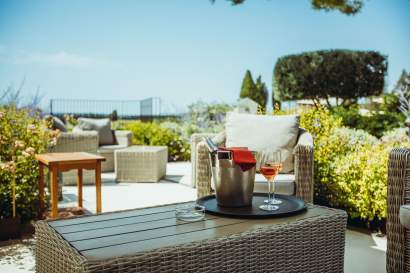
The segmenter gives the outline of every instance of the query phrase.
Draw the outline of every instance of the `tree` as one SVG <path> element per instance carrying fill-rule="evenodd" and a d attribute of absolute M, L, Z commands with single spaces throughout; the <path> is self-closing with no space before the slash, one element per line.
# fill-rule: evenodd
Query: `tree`
<path fill-rule="evenodd" d="M 385 74 L 387 70 L 387 57 L 375 51 L 328 50 L 309 52 L 294 55 L 290 55 L 279 58 L 274 68 L 273 83 L 274 96 L 275 100 L 288 100 L 311 99 L 318 105 L 321 99 L 326 100 L 330 107 L 330 98 L 336 98 L 336 104 L 346 106 L 356 103 L 359 98 L 376 95 L 380 95 L 383 91 Z"/>
<path fill-rule="evenodd" d="M 362 8 L 364 4 L 364 0 L 310 0 L 312 5 L 312 8 L 316 10 L 323 10 L 328 11 L 337 10 L 342 13 L 348 15 L 354 15 L 358 13 Z M 232 3 L 232 5 L 238 5 L 242 4 L 246 1 L 244 0 L 226 0 Z M 211 0 L 212 4 L 213 3 L 217 0 Z"/>
<path fill-rule="evenodd" d="M 331 11 L 332 10 L 337 10 L 344 14 L 350 15 L 354 15 L 359 12 L 362 8 L 364 4 L 363 0 L 311 0 L 312 6 L 314 9 L 319 10 Z"/>
<path fill-rule="evenodd" d="M 240 93 L 240 98 L 249 98 L 253 100 L 263 107 L 266 107 L 267 100 L 268 96 L 268 92 L 266 87 L 266 83 L 262 82 L 261 76 L 258 77 L 256 83 L 254 81 L 251 72 L 247 70 L 244 77 Z"/>
<path fill-rule="evenodd" d="M 262 80 L 261 75 L 259 75 L 255 83 L 257 91 L 257 95 L 259 96 L 258 101 L 259 99 L 259 104 L 265 108 L 266 108 L 266 106 L 268 98 L 268 90 L 265 83 Z"/>
<path fill-rule="evenodd" d="M 397 82 L 393 90 L 394 93 L 401 91 L 399 90 L 403 91 L 408 90 L 410 93 L 410 72 L 408 73 L 404 68 L 403 70 L 398 81 Z"/>

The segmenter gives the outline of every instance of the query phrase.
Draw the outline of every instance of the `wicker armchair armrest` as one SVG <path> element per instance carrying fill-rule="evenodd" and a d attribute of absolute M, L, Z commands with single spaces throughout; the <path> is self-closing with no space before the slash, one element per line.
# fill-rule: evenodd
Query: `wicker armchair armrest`
<path fill-rule="evenodd" d="M 114 133 L 116 141 L 118 145 L 129 146 L 133 145 L 132 144 L 132 133 L 131 131 L 123 130 L 115 130 Z"/>
<path fill-rule="evenodd" d="M 198 198 L 211 194 L 212 190 L 211 187 L 211 177 L 212 171 L 210 165 L 209 152 L 204 141 L 200 141 L 196 147 L 196 155 L 195 159 L 196 165 L 195 178 Z M 223 132 L 214 136 L 213 139 L 216 145 L 220 146 L 224 145 L 225 141 L 225 136 Z"/>
<path fill-rule="evenodd" d="M 401 206 L 410 204 L 410 149 L 398 148 L 392 150 L 389 156 L 388 169 L 387 194 L 387 224 L 386 228 L 387 234 L 387 241 L 386 264 L 387 272 L 410 272 L 410 262 L 409 258 L 410 250 L 410 242 L 408 238 L 410 234 L 400 222 L 400 215 L 399 211 Z"/>
<path fill-rule="evenodd" d="M 196 178 L 197 162 L 196 158 L 197 152 L 197 147 L 198 143 L 202 141 L 204 137 L 213 137 L 217 134 L 211 133 L 195 133 L 191 135 L 190 139 L 191 159 L 191 186 L 195 188 L 196 186 Z"/>
<path fill-rule="evenodd" d="M 314 164 L 313 157 L 313 139 L 312 135 L 303 129 L 301 129 L 298 140 L 293 152 L 294 154 L 294 168 L 295 172 L 296 192 L 296 196 L 302 198 L 306 202 L 313 203 L 314 179 L 314 173 L 313 168 Z"/>
<path fill-rule="evenodd" d="M 98 137 L 98 133 L 95 131 L 84 131 L 82 132 L 63 132 L 58 136 L 56 145 L 50 148 L 48 152 L 87 152 L 96 154 L 97 152 L 99 140 Z"/>

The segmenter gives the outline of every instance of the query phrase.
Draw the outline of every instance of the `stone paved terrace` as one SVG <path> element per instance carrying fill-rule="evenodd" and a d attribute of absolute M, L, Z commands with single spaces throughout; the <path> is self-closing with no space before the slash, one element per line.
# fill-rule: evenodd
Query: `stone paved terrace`
<path fill-rule="evenodd" d="M 102 190 L 103 212 L 144 207 L 177 202 L 191 201 L 196 199 L 196 190 L 186 185 L 190 183 L 190 175 L 191 167 L 190 163 L 169 163 L 167 167 L 167 176 L 159 183 L 116 183 L 112 172 L 103 174 L 103 186 Z M 364 230 L 348 229 L 346 238 L 345 273 L 381 273 L 385 272 L 385 263 L 386 237 L 380 238 L 374 234 L 370 234 Z M 21 273 L 34 272 L 33 244 L 33 240 L 29 240 L 22 243 L 11 246 L 0 246 L 0 273 Z M 84 186 L 84 207 L 91 212 L 95 211 L 95 186 Z M 64 189 L 64 200 L 58 206 L 75 206 L 77 201 L 76 186 L 66 186 Z"/>

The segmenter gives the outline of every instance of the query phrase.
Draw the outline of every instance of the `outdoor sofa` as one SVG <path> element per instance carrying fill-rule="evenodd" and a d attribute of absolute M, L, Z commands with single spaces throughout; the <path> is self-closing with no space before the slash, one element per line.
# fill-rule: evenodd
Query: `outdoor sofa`
<path fill-rule="evenodd" d="M 67 132 L 61 125 L 55 126 L 61 131 L 54 147 L 50 148 L 49 152 L 86 152 L 100 155 L 106 158 L 106 161 L 102 163 L 102 172 L 114 172 L 114 154 L 115 150 L 126 148 L 132 145 L 132 134 L 130 131 L 122 130 L 111 130 L 109 119 L 87 119 L 79 118 L 79 125 L 73 128 L 72 132 Z M 62 179 L 64 185 L 76 185 L 77 173 L 75 170 L 62 173 L 60 176 Z M 89 171 L 85 170 L 83 176 L 83 184 L 94 184 L 95 182 L 94 171 Z M 81 126 L 81 121 L 89 123 L 97 122 L 98 126 L 93 125 Z M 100 127 L 104 127 L 105 135 L 102 134 Z M 107 139 L 107 133 L 113 137 Z"/>

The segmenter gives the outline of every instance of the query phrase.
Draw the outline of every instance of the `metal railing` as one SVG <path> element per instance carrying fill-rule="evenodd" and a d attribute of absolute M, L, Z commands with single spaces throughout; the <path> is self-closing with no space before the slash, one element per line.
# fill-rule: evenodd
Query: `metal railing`
<path fill-rule="evenodd" d="M 163 113 L 161 108 L 162 104 L 161 99 L 157 97 L 153 97 L 141 100 L 97 100 L 75 99 L 50 99 L 50 114 L 58 116 L 61 116 L 65 114 L 71 114 L 75 116 L 90 117 L 111 117 L 114 115 L 121 119 L 133 119 L 156 118 L 175 116 L 178 114 L 173 115 L 169 113 Z"/>

